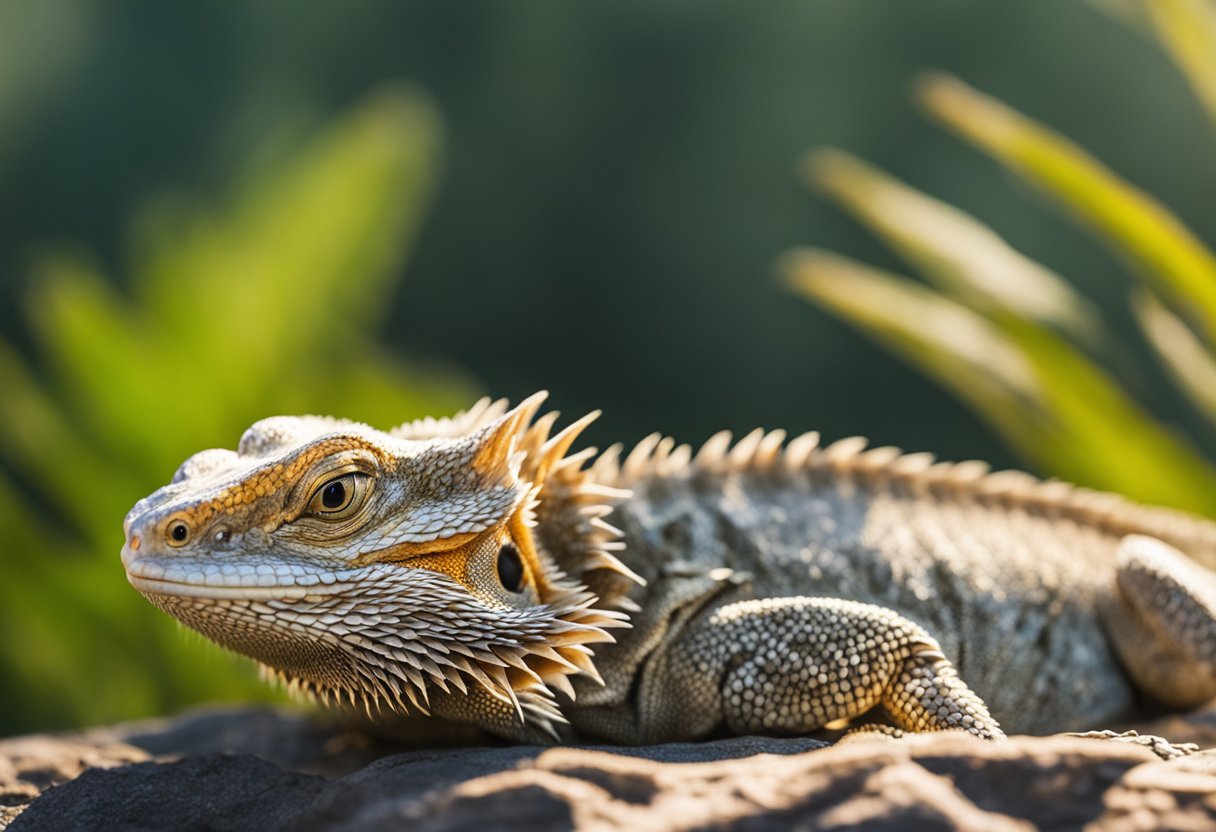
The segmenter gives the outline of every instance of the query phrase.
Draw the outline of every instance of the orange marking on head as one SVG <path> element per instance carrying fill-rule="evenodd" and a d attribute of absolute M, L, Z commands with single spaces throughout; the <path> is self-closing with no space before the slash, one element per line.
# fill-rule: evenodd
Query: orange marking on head
<path fill-rule="evenodd" d="M 464 546 L 480 537 L 485 532 L 465 532 L 425 542 L 408 542 L 396 544 L 380 550 L 365 553 L 354 560 L 353 565 L 359 566 L 379 562 L 399 562 L 429 555 L 440 555 L 449 553 Z"/>
<path fill-rule="evenodd" d="M 383 452 L 373 444 L 359 438 L 338 436 L 328 439 L 309 447 L 286 463 L 280 462 L 251 472 L 245 480 L 231 484 L 209 501 L 197 503 L 175 515 L 197 528 L 203 527 L 218 514 L 234 515 L 237 509 L 253 503 L 260 498 L 278 493 L 284 488 L 291 487 L 302 474 L 317 461 L 344 450 L 359 449 L 368 450 L 380 458 L 384 458 Z"/>
<path fill-rule="evenodd" d="M 480 532 L 462 533 L 449 537 L 421 543 L 403 543 L 365 554 L 354 560 L 355 566 L 373 563 L 398 563 L 411 568 L 430 570 L 444 574 L 461 584 L 473 594 L 477 594 L 481 589 L 469 572 L 470 558 L 488 535 L 499 536 L 503 531 L 502 526 Z M 523 511 L 517 511 L 506 523 L 504 539 L 509 539 L 515 543 L 524 565 L 525 580 L 543 601 L 551 591 L 531 534 L 523 520 Z"/>
<path fill-rule="evenodd" d="M 438 542 L 447 544 L 445 548 L 426 549 L 430 544 L 421 544 L 418 549 L 407 552 L 410 545 L 397 546 L 367 555 L 359 560 L 366 562 L 393 562 L 412 569 L 422 569 L 443 574 L 460 584 L 472 595 L 493 597 L 494 593 L 475 574 L 474 558 L 489 536 L 496 541 L 500 538 L 514 540 L 524 560 L 524 582 L 538 593 L 542 591 L 541 578 L 535 557 L 523 553 L 523 548 L 530 545 L 514 537 L 509 526 L 504 536 L 502 527 L 480 532 L 457 535 Z M 484 569 L 484 559 L 480 562 Z"/>
<path fill-rule="evenodd" d="M 472 547 L 468 544 L 452 550 L 416 556 L 408 559 L 408 567 L 428 570 L 444 574 L 466 587 L 470 587 L 470 580 L 467 569 Z"/>

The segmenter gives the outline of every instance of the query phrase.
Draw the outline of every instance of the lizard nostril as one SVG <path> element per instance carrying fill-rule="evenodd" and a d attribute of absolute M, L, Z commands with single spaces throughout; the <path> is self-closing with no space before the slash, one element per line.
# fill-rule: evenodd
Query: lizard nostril
<path fill-rule="evenodd" d="M 137 551 L 140 547 L 141 543 L 141 539 L 138 534 L 134 535 L 130 538 L 129 546 L 132 551 Z"/>

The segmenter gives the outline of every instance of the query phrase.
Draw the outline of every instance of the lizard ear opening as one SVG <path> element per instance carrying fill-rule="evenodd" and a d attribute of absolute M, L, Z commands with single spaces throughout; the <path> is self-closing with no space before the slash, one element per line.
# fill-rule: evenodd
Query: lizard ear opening
<path fill-rule="evenodd" d="M 525 576 L 523 563 L 517 547 L 512 541 L 508 540 L 501 545 L 497 556 L 497 572 L 500 582 L 505 590 L 514 594 L 522 592 L 525 586 L 524 580 Z"/>
<path fill-rule="evenodd" d="M 549 575 L 537 550 L 533 534 L 535 522 L 531 508 L 534 502 L 535 489 L 530 496 L 508 521 L 507 532 L 503 537 L 497 555 L 496 570 L 505 591 L 515 594 L 523 593 L 530 588 L 540 602 L 548 601 L 552 594 Z"/>
<path fill-rule="evenodd" d="M 568 455 L 570 448 L 588 425 L 600 415 L 594 411 L 554 433 L 558 412 L 535 415 L 547 394 L 539 392 L 508 412 L 506 402 L 483 400 L 467 411 L 445 420 L 424 420 L 395 428 L 392 435 L 411 440 L 438 438 L 470 441 L 470 467 L 482 490 L 497 486 L 500 492 L 514 491 L 510 532 L 542 603 L 554 603 L 568 596 L 573 586 L 581 590 L 590 587 L 599 599 L 597 606 L 630 610 L 629 593 L 642 580 L 612 554 L 624 548 L 621 532 L 606 521 L 615 503 L 629 496 L 629 491 L 615 487 L 614 454 L 611 449 L 588 467 L 597 452 L 592 447 Z M 522 488 L 528 496 L 517 499 Z"/>

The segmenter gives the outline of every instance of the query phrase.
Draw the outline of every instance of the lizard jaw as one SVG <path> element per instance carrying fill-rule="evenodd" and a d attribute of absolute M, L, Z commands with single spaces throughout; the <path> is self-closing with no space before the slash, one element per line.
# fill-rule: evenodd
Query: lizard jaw
<path fill-rule="evenodd" d="M 585 645 L 613 640 L 603 628 L 622 625 L 617 616 L 590 608 L 594 598 L 583 592 L 567 591 L 556 603 L 517 610 L 485 608 L 447 575 L 420 569 L 401 569 L 379 563 L 328 574 L 332 581 L 312 585 L 236 586 L 210 584 L 202 574 L 191 575 L 188 564 L 168 577 L 149 577 L 158 570 L 154 560 L 144 557 L 128 561 L 128 580 L 156 607 L 219 645 L 259 661 L 292 690 L 325 700 L 345 701 L 369 710 L 427 713 L 432 692 L 483 688 L 496 698 L 513 705 L 522 723 L 561 717 L 552 693 L 559 691 L 574 696 L 567 676 L 583 674 L 598 678 Z"/>
<path fill-rule="evenodd" d="M 272 586 L 222 586 L 144 577 L 127 572 L 129 584 L 144 595 L 153 594 L 178 597 L 221 600 L 250 600 L 301 599 L 350 589 L 354 584 L 336 583 L 325 586 L 276 585 Z"/>
<path fill-rule="evenodd" d="M 295 598 L 343 591 L 359 580 L 363 568 L 328 570 L 309 565 L 273 560 L 261 565 L 244 563 L 217 564 L 212 560 L 204 558 L 196 559 L 180 556 L 165 557 L 140 552 L 128 542 L 122 549 L 122 561 L 129 583 L 143 594 L 148 592 L 175 596 L 222 599 L 258 599 Z"/>

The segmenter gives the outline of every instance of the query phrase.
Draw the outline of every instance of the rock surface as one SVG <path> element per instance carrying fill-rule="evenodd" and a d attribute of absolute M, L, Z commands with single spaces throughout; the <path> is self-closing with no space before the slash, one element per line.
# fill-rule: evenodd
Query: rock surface
<path fill-rule="evenodd" d="M 957 734 L 924 735 L 901 740 L 856 740 L 827 749 L 814 740 L 749 738 L 637 748 L 440 747 L 404 750 L 290 711 L 248 710 L 194 712 L 174 720 L 130 724 L 68 735 L 23 737 L 0 741 L 0 827 L 11 831 L 108 829 L 241 830 L 309 829 L 338 830 L 499 828 L 754 829 L 815 825 L 820 828 L 1015 829 L 1196 829 L 1216 827 L 1216 751 L 1163 763 L 1142 747 L 1088 739 L 1016 737 L 1005 743 L 985 743 Z M 1150 727 L 1174 740 L 1214 745 L 1216 710 Z"/>

